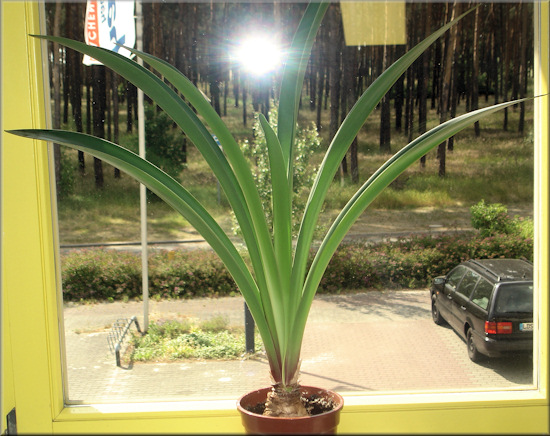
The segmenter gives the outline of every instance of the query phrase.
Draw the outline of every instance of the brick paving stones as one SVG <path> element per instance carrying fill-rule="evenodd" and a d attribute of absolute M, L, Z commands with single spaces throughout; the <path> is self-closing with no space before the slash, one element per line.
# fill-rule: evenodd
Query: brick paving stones
<path fill-rule="evenodd" d="M 487 360 L 477 365 L 468 359 L 465 342 L 449 327 L 435 325 L 431 320 L 429 291 L 374 291 L 360 294 L 320 295 L 315 299 L 306 329 L 302 355 L 302 384 L 320 386 L 340 392 L 391 392 L 417 390 L 441 390 L 520 388 L 531 385 L 533 371 L 531 358 Z M 64 310 L 64 321 L 69 402 L 103 402 L 204 399 L 235 399 L 248 391 L 269 385 L 268 364 L 263 356 L 232 361 L 182 361 L 167 363 L 137 363 L 118 368 L 107 342 L 109 327 L 119 318 L 128 318 L 135 315 L 143 327 L 143 307 L 141 302 L 118 303 L 83 305 L 67 304 Z M 241 297 L 225 297 L 216 299 L 150 302 L 150 319 L 177 317 L 207 319 L 217 315 L 226 316 L 233 325 L 244 325 L 244 303 Z"/>

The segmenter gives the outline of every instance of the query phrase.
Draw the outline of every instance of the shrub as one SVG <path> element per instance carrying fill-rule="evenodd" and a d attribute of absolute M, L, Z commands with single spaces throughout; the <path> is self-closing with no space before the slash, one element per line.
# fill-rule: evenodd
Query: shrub
<path fill-rule="evenodd" d="M 341 245 L 331 260 L 320 284 L 319 292 L 337 293 L 345 289 L 358 289 L 370 287 L 405 288 L 418 288 L 427 286 L 433 277 L 444 274 L 459 263 L 472 258 L 497 258 L 501 257 L 533 259 L 533 240 L 515 235 L 497 235 L 490 237 L 460 234 L 434 237 L 423 235 L 403 238 L 391 243 L 383 242 L 368 246 L 358 243 Z"/>
<path fill-rule="evenodd" d="M 507 207 L 499 203 L 487 204 L 482 200 L 470 208 L 472 225 L 476 229 L 480 231 L 481 236 L 488 237 L 499 234 L 515 235 L 524 238 L 532 239 L 534 236 L 534 231 L 533 220 L 529 218 L 516 217 L 512 218 L 509 216 Z"/>
<path fill-rule="evenodd" d="M 60 164 L 59 179 L 56 184 L 57 186 L 57 193 L 60 199 L 66 198 L 73 194 L 75 187 L 75 168 L 72 161 L 68 156 L 66 150 L 61 150 L 60 157 Z"/>
<path fill-rule="evenodd" d="M 183 251 L 160 252 L 150 256 L 150 281 L 151 295 L 157 295 L 163 298 L 186 298 L 227 295 L 237 290 L 234 281 L 225 267 L 214 253 L 206 250 L 196 250 L 191 252 Z"/>
<path fill-rule="evenodd" d="M 501 257 L 533 259 L 533 239 L 517 234 L 497 234 L 487 237 L 472 233 L 440 236 L 419 235 L 371 245 L 357 243 L 342 244 L 335 253 L 320 283 L 320 292 L 337 293 L 347 289 L 386 288 L 418 288 L 427 286 L 433 277 L 444 274 L 457 264 L 470 258 L 497 258 Z M 63 292 L 65 301 L 94 300 L 118 300 L 141 297 L 141 262 L 138 255 L 97 249 L 75 252 L 62 257 Z M 169 298 L 215 297 L 236 294 L 237 287 L 225 267 L 213 252 L 207 250 L 154 252 L 149 258 L 150 297 Z M 225 321 L 220 319 L 210 322 L 223 328 Z M 212 331 L 216 326 L 208 326 Z"/>
<path fill-rule="evenodd" d="M 77 251 L 62 257 L 63 294 L 66 301 L 95 300 L 119 300 L 126 296 L 132 298 L 141 295 L 141 263 L 140 258 L 132 254 L 128 253 L 94 249 Z"/>
<path fill-rule="evenodd" d="M 173 120 L 163 111 L 159 109 L 153 104 L 145 103 L 145 139 L 147 159 L 173 177 L 179 179 L 180 173 L 186 168 L 186 140 L 184 135 L 179 130 L 175 129 Z M 134 137 L 130 147 L 133 151 L 138 152 L 138 138 Z M 154 201 L 160 200 L 156 194 L 148 190 L 148 199 Z"/>
<path fill-rule="evenodd" d="M 486 204 L 484 199 L 480 201 L 480 202 L 470 208 L 472 224 L 474 228 L 479 230 L 482 236 L 491 236 L 497 233 L 501 233 L 508 234 L 513 232 L 513 225 L 508 213 L 507 207 L 499 203 L 490 204 Z"/>
<path fill-rule="evenodd" d="M 293 191 L 295 195 L 293 199 L 292 212 L 292 228 L 293 234 L 297 234 L 305 206 L 308 193 L 316 173 L 315 168 L 309 164 L 310 157 L 321 147 L 321 138 L 313 123 L 305 127 L 296 126 L 297 130 L 295 142 L 294 159 Z M 253 174 L 267 219 L 268 225 L 271 229 L 273 224 L 272 209 L 272 188 L 268 149 L 266 139 L 260 121 L 258 112 L 254 117 L 253 133 L 255 138 L 251 141 L 245 140 L 240 143 L 240 147 L 246 157 L 252 164 L 254 169 Z M 272 104 L 269 113 L 269 122 L 275 131 L 277 130 L 278 110 L 276 106 Z M 234 234 L 241 234 L 239 226 L 233 211 L 231 211 Z"/>

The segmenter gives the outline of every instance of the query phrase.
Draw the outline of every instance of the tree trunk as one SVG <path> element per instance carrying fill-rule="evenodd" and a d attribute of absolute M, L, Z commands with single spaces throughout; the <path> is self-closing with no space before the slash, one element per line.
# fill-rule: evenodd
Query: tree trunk
<path fill-rule="evenodd" d="M 210 7 L 210 26 L 211 24 L 208 52 L 208 71 L 210 91 L 211 103 L 217 113 L 221 116 L 220 97 L 220 57 L 218 51 L 218 47 L 220 46 L 218 34 L 220 25 L 217 12 L 218 4 L 211 0 Z"/>
<path fill-rule="evenodd" d="M 456 49 L 457 33 L 457 26 L 452 26 L 445 43 L 444 58 L 445 62 L 442 75 L 441 86 L 440 113 L 440 123 L 447 122 L 448 114 L 451 80 L 452 66 L 454 58 L 454 53 Z M 446 170 L 446 140 L 438 146 L 439 170 L 439 176 L 444 178 Z M 452 21 L 456 17 L 457 11 L 457 4 L 456 2 L 451 5 L 450 17 L 447 21 Z"/>
<path fill-rule="evenodd" d="M 395 93 L 394 101 L 395 119 L 395 128 L 396 132 L 401 132 L 403 129 L 403 119 L 404 97 L 404 81 L 405 77 L 403 74 L 394 85 Z"/>
<path fill-rule="evenodd" d="M 341 70 L 340 65 L 340 24 L 341 22 L 339 5 L 334 3 L 329 6 L 328 12 L 330 39 L 331 43 L 328 48 L 329 77 L 330 99 L 330 113 L 329 140 L 332 140 L 336 133 L 339 125 L 340 99 L 340 74 Z"/>
<path fill-rule="evenodd" d="M 491 64 L 492 86 L 494 90 L 494 104 L 498 104 L 500 101 L 500 86 L 501 80 L 499 80 L 499 64 L 503 63 L 500 58 L 501 54 L 501 43 L 500 38 L 497 43 L 497 40 L 499 32 L 499 27 L 496 18 L 496 10 L 494 14 L 493 25 L 493 31 L 491 60 Z M 496 8 L 500 11 L 501 9 L 499 4 L 492 5 L 491 3 L 491 7 Z"/>
<path fill-rule="evenodd" d="M 61 55 L 63 63 L 63 67 L 59 70 L 62 76 L 63 90 L 63 123 L 68 124 L 69 102 L 70 97 L 69 70 L 70 66 L 68 65 L 67 58 L 67 50 L 63 47 Z"/>
<path fill-rule="evenodd" d="M 450 109 L 450 114 L 451 118 L 455 118 L 458 102 L 458 86 L 459 64 L 458 66 L 459 58 L 459 52 L 458 48 L 460 44 L 460 36 L 462 32 L 462 21 L 453 26 L 457 28 L 455 34 L 453 44 L 453 58 L 451 70 Z M 454 135 L 447 140 L 447 150 L 452 152 L 454 149 Z M 461 15 L 461 2 L 456 5 L 456 11 L 454 15 L 455 16 Z M 466 52 L 462 49 L 462 53 Z"/>
<path fill-rule="evenodd" d="M 133 85 L 128 81 L 126 81 L 126 91 L 127 113 L 127 127 L 126 129 L 127 133 L 131 133 L 133 129 L 133 91 L 132 93 Z"/>
<path fill-rule="evenodd" d="M 319 61 L 318 66 L 317 95 L 316 102 L 317 100 L 316 115 L 316 129 L 320 134 L 322 127 L 322 118 L 323 100 L 325 80 L 327 68 L 326 61 L 325 50 L 326 46 L 325 42 L 326 26 L 322 24 L 319 31 L 318 42 L 316 48 L 318 55 L 317 57 Z"/>
<path fill-rule="evenodd" d="M 501 36 L 501 40 L 504 45 L 503 47 L 504 53 L 504 61 L 502 66 L 503 70 L 502 91 L 502 95 L 503 101 L 507 101 L 508 97 L 509 73 L 511 67 L 512 45 L 508 39 L 509 38 L 504 38 L 505 31 L 504 31 L 501 26 L 500 30 Z M 506 131 L 508 130 L 508 108 L 506 107 L 503 111 L 503 130 Z M 513 32 L 512 26 L 506 26 L 508 30 Z M 506 20 L 508 23 L 509 25 L 509 20 Z M 506 5 L 500 5 L 504 7 Z"/>
<path fill-rule="evenodd" d="M 92 71 L 91 67 L 85 67 L 86 85 L 86 115 L 87 113 L 86 122 L 86 134 L 92 134 L 92 127 L 91 129 L 93 115 L 92 114 L 91 104 L 92 100 L 91 90 L 92 80 Z"/>
<path fill-rule="evenodd" d="M 480 55 L 479 42 L 480 20 L 480 8 L 477 8 L 475 12 L 474 22 L 473 43 L 472 75 L 472 93 L 471 110 L 477 110 L 479 107 L 479 59 Z M 478 137 L 480 136 L 480 126 L 478 120 L 474 125 L 475 132 L 475 136 Z"/>
<path fill-rule="evenodd" d="M 247 100 L 246 79 L 246 75 L 244 72 L 240 75 L 241 85 L 240 87 L 242 91 L 242 116 L 243 126 L 247 126 Z"/>
<path fill-rule="evenodd" d="M 193 12 L 192 35 L 191 60 L 191 80 L 196 87 L 198 84 L 198 79 L 199 75 L 198 70 L 199 69 L 198 62 L 198 15 L 198 5 L 194 4 L 192 8 Z"/>
<path fill-rule="evenodd" d="M 113 112 L 113 139 L 115 143 L 119 144 L 119 109 L 118 86 L 118 74 L 113 73 L 111 77 L 112 83 Z M 121 179 L 121 173 L 119 169 L 115 167 L 114 170 L 114 175 L 115 179 Z"/>
<path fill-rule="evenodd" d="M 106 138 L 108 141 L 112 141 L 112 125 L 111 102 L 111 92 L 112 90 L 111 77 L 114 73 L 109 69 L 105 69 L 105 111 L 106 117 L 105 122 L 107 130 Z"/>
<path fill-rule="evenodd" d="M 105 138 L 105 129 L 104 125 L 105 121 L 105 67 L 101 65 L 93 65 L 92 68 L 93 81 L 92 85 L 93 91 L 93 135 L 100 138 Z M 94 172 L 96 189 L 102 189 L 104 185 L 102 162 L 99 158 L 94 158 Z"/>
<path fill-rule="evenodd" d="M 418 81 L 419 93 L 419 110 L 418 108 L 419 136 L 427 131 L 427 114 L 428 110 L 427 103 L 430 61 L 431 53 L 431 47 L 426 50 L 426 51 L 421 57 L 421 76 Z M 427 3 L 425 6 L 426 10 L 424 24 L 424 37 L 427 37 L 431 32 L 432 3 Z M 426 161 L 426 157 L 425 155 L 421 157 L 420 162 L 421 167 L 425 167 Z"/>
<path fill-rule="evenodd" d="M 357 86 L 354 79 L 357 77 L 357 47 L 344 47 L 345 52 L 346 50 L 347 64 L 346 79 L 347 85 L 345 89 L 347 96 L 346 114 L 350 111 L 358 97 L 357 92 Z M 358 141 L 356 136 L 351 144 L 349 153 L 350 155 L 350 170 L 352 183 L 359 183 L 358 152 Z"/>
<path fill-rule="evenodd" d="M 83 132 L 82 107 L 82 55 L 74 50 L 66 50 L 68 73 L 70 80 L 70 102 L 72 110 L 72 114 L 77 132 Z M 66 24 L 69 38 L 79 40 L 83 40 L 83 33 L 81 25 L 82 20 L 80 11 L 81 7 L 81 3 L 65 3 L 66 13 Z M 83 176 L 85 172 L 85 159 L 83 151 L 78 151 L 79 171 Z"/>
<path fill-rule="evenodd" d="M 524 98 L 527 92 L 527 81 L 528 77 L 527 66 L 527 53 L 531 45 L 530 30 L 529 21 L 530 23 L 530 6 L 526 4 L 521 4 L 521 16 L 522 22 L 521 27 L 521 31 L 520 68 L 520 98 Z M 523 101 L 520 105 L 520 111 L 518 131 L 523 134 L 525 127 L 525 104 Z"/>
<path fill-rule="evenodd" d="M 390 97 L 389 92 L 382 98 L 380 105 L 380 151 L 383 153 L 391 153 L 391 112 Z M 386 69 L 389 64 L 391 48 L 386 45 L 380 48 L 382 60 L 382 72 Z"/>
<path fill-rule="evenodd" d="M 348 47 L 342 44 L 341 54 L 342 64 L 341 78 L 340 109 L 340 123 L 345 119 L 348 108 L 348 97 L 350 92 L 350 88 L 353 88 L 352 84 L 353 78 L 351 75 L 352 68 L 350 64 L 350 60 L 351 54 Z M 348 174 L 348 168 L 347 157 L 345 154 L 340 166 L 340 171 L 341 185 L 344 186 L 345 180 Z"/>

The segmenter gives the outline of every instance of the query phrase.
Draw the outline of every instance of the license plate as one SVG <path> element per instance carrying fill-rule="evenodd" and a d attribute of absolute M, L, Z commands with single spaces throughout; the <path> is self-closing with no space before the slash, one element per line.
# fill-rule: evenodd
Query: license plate
<path fill-rule="evenodd" d="M 533 323 L 520 323 L 519 327 L 520 331 L 533 331 Z"/>

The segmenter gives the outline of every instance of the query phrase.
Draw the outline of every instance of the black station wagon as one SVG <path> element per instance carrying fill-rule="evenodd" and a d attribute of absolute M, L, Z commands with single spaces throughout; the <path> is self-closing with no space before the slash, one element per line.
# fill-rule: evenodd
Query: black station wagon
<path fill-rule="evenodd" d="M 432 316 L 435 323 L 441 325 L 446 321 L 452 328 L 466 340 L 469 358 L 473 361 L 478 361 L 482 356 L 497 357 L 515 353 L 531 353 L 533 348 L 533 265 L 529 262 L 517 259 L 485 259 L 466 261 L 454 268 L 445 276 L 435 277 L 431 289 Z"/>

